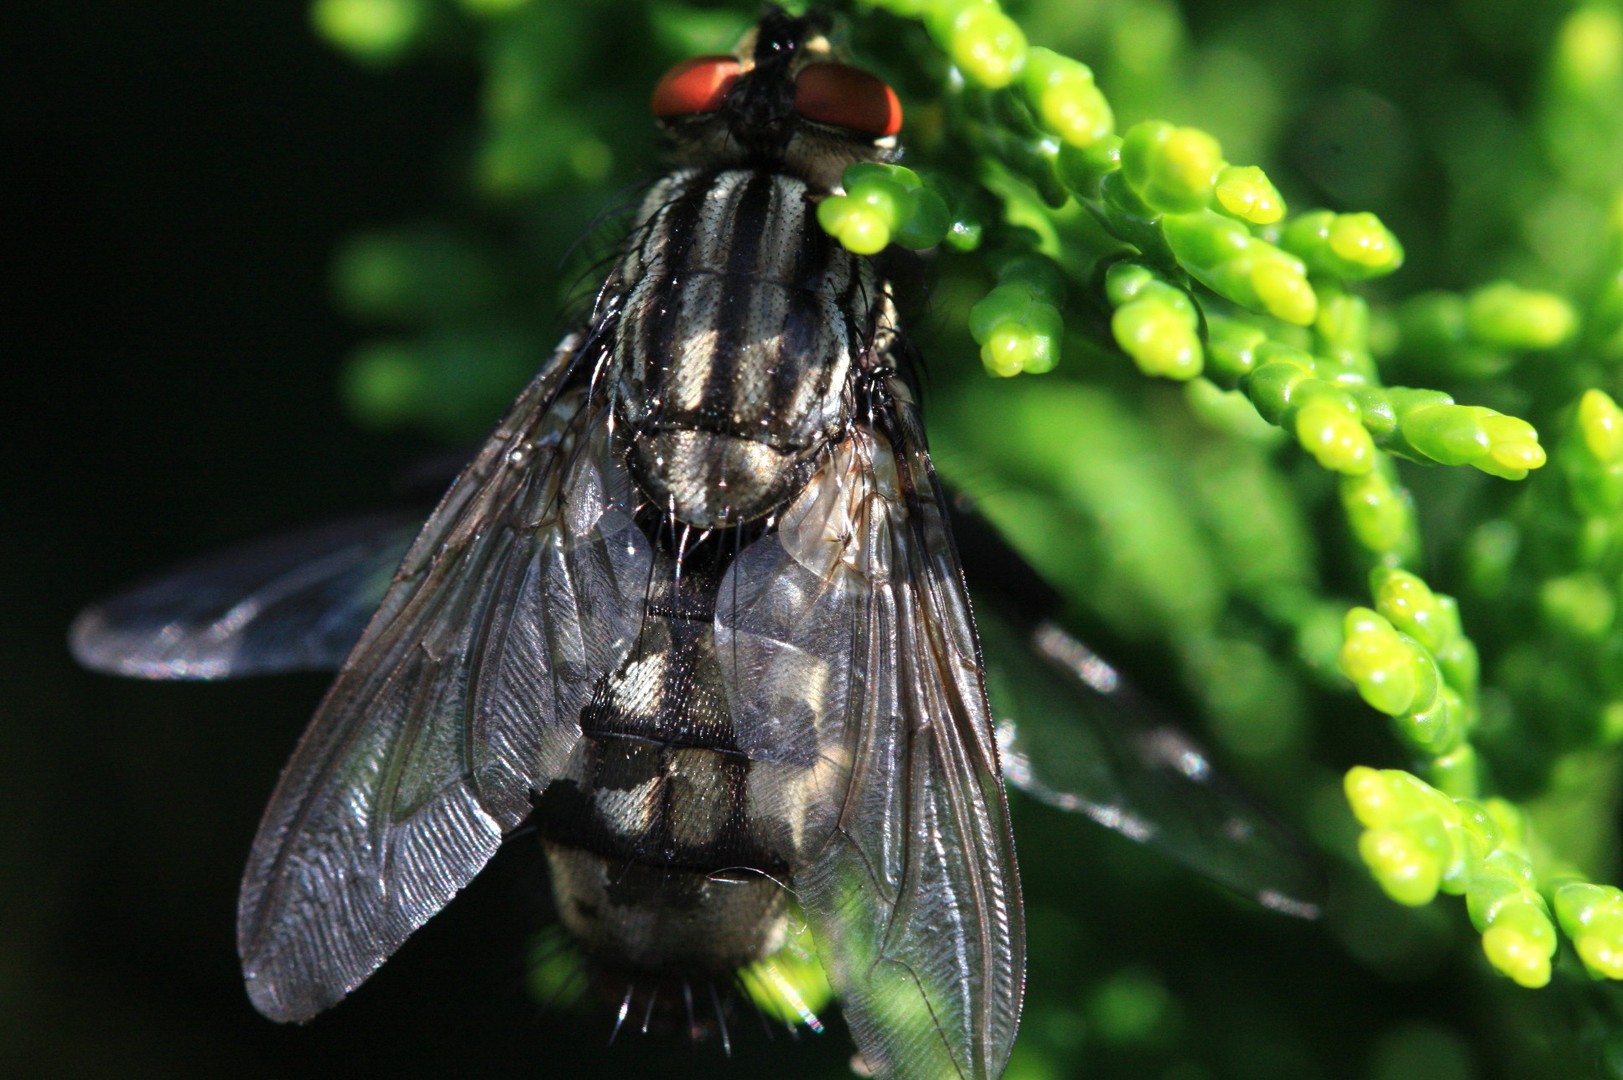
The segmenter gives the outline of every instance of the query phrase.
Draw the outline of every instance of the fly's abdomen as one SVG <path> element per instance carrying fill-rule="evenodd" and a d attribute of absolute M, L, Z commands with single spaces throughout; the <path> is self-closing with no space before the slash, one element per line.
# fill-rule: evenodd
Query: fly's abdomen
<path fill-rule="evenodd" d="M 828 237 L 815 220 L 815 206 L 803 181 L 779 173 L 729 169 L 718 173 L 679 173 L 654 187 L 618 276 L 631 285 L 616 336 L 617 412 L 631 431 L 629 466 L 639 485 L 655 504 L 678 520 L 704 529 L 762 518 L 784 504 L 801 483 L 818 451 L 847 419 L 847 374 L 871 342 L 881 301 L 871 266 Z"/>
<path fill-rule="evenodd" d="M 597 967 L 612 975 L 702 972 L 726 975 L 775 951 L 783 943 L 787 896 L 780 883 L 788 877 L 787 853 L 766 838 L 790 834 L 775 822 L 759 823 L 751 817 L 751 760 L 735 750 L 688 745 L 650 734 L 618 734 L 599 729 L 584 732 L 569 775 L 552 781 L 537 800 L 535 819 L 545 841 L 560 918 Z"/>
<path fill-rule="evenodd" d="M 746 760 L 715 751 L 614 736 L 590 739 L 591 780 L 573 789 L 555 782 L 539 805 L 560 918 L 595 964 L 615 975 L 699 972 L 727 975 L 773 952 L 783 943 L 787 895 L 778 883 L 786 873 L 774 855 L 751 844 L 744 800 Z"/>
<path fill-rule="evenodd" d="M 635 649 L 615 670 L 600 677 L 581 716 L 581 737 L 564 773 L 551 781 L 535 800 L 535 822 L 546 844 L 560 918 L 598 967 L 614 975 L 698 972 L 729 974 L 777 949 L 783 940 L 788 897 L 779 883 L 787 879 L 798 831 L 777 797 L 767 813 L 758 794 L 764 779 L 778 787 L 778 773 L 739 749 L 718 667 L 713 630 L 717 589 L 737 538 L 728 535 L 684 553 L 679 576 L 670 553 L 657 554 L 648 614 Z"/>

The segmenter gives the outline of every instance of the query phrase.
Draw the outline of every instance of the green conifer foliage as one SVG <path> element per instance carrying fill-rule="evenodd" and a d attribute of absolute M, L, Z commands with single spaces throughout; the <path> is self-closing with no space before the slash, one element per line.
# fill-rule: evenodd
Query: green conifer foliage
<path fill-rule="evenodd" d="M 843 38 L 859 61 L 895 85 L 907 111 L 905 166 L 855 166 L 818 220 L 854 252 L 896 245 L 929 252 L 930 301 L 916 328 L 931 375 L 926 407 L 937 464 L 1063 592 L 1074 618 L 1177 672 L 1194 727 L 1324 850 L 1338 883 L 1327 922 L 1309 932 L 1248 913 L 1048 812 L 1016 805 L 1032 935 L 1031 996 L 1012 1077 L 1109 1076 L 1623 1076 L 1623 894 L 1617 889 L 1619 745 L 1623 740 L 1623 377 L 1623 10 L 1604 0 L 1439 5 L 1141 0 L 869 0 L 841 7 Z M 596 285 L 590 264 L 555 268 L 588 219 L 630 198 L 656 167 L 645 95 L 665 65 L 690 54 L 724 51 L 757 14 L 754 3 L 497 0 L 316 0 L 315 29 L 365 63 L 459 63 L 482 71 L 484 104 L 459 173 L 463 195 L 440 218 L 356 236 L 334 263 L 340 304 L 379 330 L 348 366 L 349 399 L 362 421 L 464 435 L 483 429 L 567 324 L 555 315 Z M 1297 957 L 1260 956 L 1279 940 L 1302 944 Z M 1266 962 L 1282 974 L 1242 982 Z"/>

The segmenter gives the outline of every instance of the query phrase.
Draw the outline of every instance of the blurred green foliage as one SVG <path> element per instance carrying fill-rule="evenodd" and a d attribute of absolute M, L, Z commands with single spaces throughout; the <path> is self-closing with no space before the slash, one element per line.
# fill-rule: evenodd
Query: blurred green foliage
<path fill-rule="evenodd" d="M 1623 900 L 1604 881 L 1617 879 L 1618 742 L 1623 741 L 1623 411 L 1623 10 L 1613 3 L 1517 2 L 1050 0 L 877 0 L 845 9 L 845 45 L 902 94 L 911 173 L 852 178 L 852 206 L 892 205 L 935 192 L 952 223 L 885 221 L 935 241 L 928 308 L 912 326 L 928 357 L 928 416 L 937 464 L 1064 593 L 1073 623 L 1101 634 L 1128 671 L 1175 672 L 1183 700 L 1227 758 L 1322 846 L 1341 871 L 1326 926 L 1304 930 L 1234 906 L 1128 849 L 1037 807 L 1015 805 L 1031 927 L 1031 999 L 1011 1076 L 1623 1077 Z M 377 332 L 348 365 L 348 397 L 359 420 L 468 438 L 485 429 L 591 297 L 625 211 L 658 166 L 645 97 L 663 68 L 690 54 L 725 51 L 756 14 L 755 4 L 520 0 L 316 0 L 315 28 L 363 62 L 464 64 L 483 72 L 483 106 L 459 165 L 463 183 L 440 217 L 355 236 L 333 263 L 341 307 Z M 872 238 L 871 222 L 843 206 L 824 223 Z M 1465 896 L 1468 913 L 1415 908 L 1441 891 Z"/>

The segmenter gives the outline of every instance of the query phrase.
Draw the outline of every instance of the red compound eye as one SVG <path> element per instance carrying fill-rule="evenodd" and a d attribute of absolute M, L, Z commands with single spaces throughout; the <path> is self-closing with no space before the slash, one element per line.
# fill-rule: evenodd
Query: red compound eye
<path fill-rule="evenodd" d="M 663 118 L 711 112 L 721 109 L 740 72 L 738 60 L 730 56 L 705 56 L 691 59 L 675 65 L 661 79 L 653 91 L 650 108 L 656 117 Z"/>
<path fill-rule="evenodd" d="M 902 109 L 894 91 L 880 79 L 866 72 L 843 64 L 824 62 L 806 65 L 797 77 L 795 91 L 795 109 L 808 119 L 861 132 L 876 137 L 894 136 L 902 127 Z"/>

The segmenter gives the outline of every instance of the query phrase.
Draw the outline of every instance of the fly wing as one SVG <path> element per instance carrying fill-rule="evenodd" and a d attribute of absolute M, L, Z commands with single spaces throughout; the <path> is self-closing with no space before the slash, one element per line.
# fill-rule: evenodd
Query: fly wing
<path fill-rule="evenodd" d="M 484 866 L 505 834 L 527 817 L 532 792 L 559 770 L 579 736 L 578 715 L 595 673 L 615 668 L 641 621 L 650 558 L 647 544 L 629 516 L 630 482 L 616 461 L 606 412 L 581 389 L 558 391 L 575 351 L 568 341 L 454 484 L 407 554 L 382 604 L 312 720 L 268 805 L 250 855 L 239 904 L 238 943 L 250 996 L 261 1013 L 281 1021 L 305 1020 L 351 991 Z"/>
<path fill-rule="evenodd" d="M 176 567 L 152 580 L 84 610 L 72 624 L 69 641 L 74 658 L 88 669 L 127 677 L 180 680 L 229 678 L 302 670 L 334 670 L 349 653 L 381 601 L 395 570 L 421 526 L 421 514 L 380 513 L 357 517 L 226 550 Z"/>
<path fill-rule="evenodd" d="M 914 411 L 898 384 L 895 401 L 878 411 L 879 430 L 857 429 L 842 442 L 769 535 L 740 553 L 718 593 L 718 650 L 742 750 L 802 778 L 776 789 L 807 807 L 793 884 L 865 1061 L 877 1076 L 1000 1076 L 1013 1042 L 1023 993 L 1024 941 L 1013 845 L 972 622 L 942 503 Z M 753 809 L 791 819 L 793 812 L 752 791 Z"/>
<path fill-rule="evenodd" d="M 1110 665 L 1051 621 L 1038 619 L 1025 626 L 982 604 L 980 621 L 989 683 L 1002 721 L 998 726 L 1007 781 L 1060 809 L 1078 812 L 1134 840 L 1148 844 L 1195 871 L 1274 910 L 1306 919 L 1318 916 L 1325 888 L 1322 870 L 1302 839 L 1213 766 L 1205 750 L 1130 688 Z"/>

